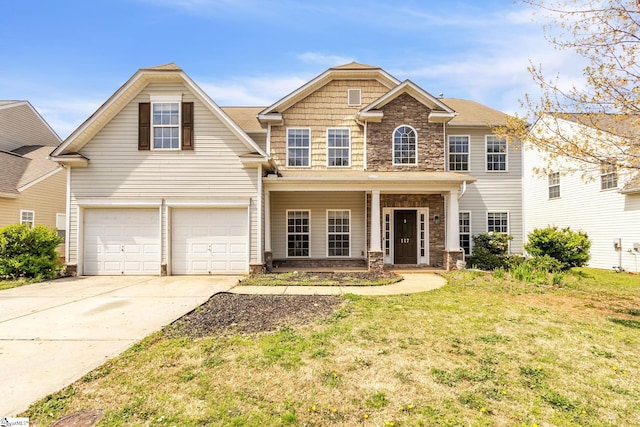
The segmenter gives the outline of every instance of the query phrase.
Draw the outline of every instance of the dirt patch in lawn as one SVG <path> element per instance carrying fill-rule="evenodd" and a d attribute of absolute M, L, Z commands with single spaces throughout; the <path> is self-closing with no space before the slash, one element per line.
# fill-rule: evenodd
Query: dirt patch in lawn
<path fill-rule="evenodd" d="M 243 295 L 227 293 L 221 293 L 213 296 L 204 304 L 167 327 L 165 332 L 170 336 L 178 336 L 201 337 L 214 334 L 235 333 L 253 333 L 267 331 L 273 331 L 285 326 L 296 324 L 304 324 L 329 315 L 340 308 L 344 301 L 340 296 L 294 295 Z"/>

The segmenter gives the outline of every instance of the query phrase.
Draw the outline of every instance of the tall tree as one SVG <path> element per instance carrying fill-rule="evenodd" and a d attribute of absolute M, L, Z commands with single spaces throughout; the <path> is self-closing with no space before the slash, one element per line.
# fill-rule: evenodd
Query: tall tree
<path fill-rule="evenodd" d="M 547 152 L 549 162 L 553 162 L 559 158 L 575 159 L 598 168 L 604 163 L 615 164 L 618 169 L 640 170 L 640 30 L 640 2 L 636 0 L 520 0 L 523 5 L 534 8 L 547 22 L 544 26 L 546 39 L 557 49 L 572 51 L 583 57 L 587 65 L 583 67 L 584 83 L 567 89 L 562 86 L 562 75 L 550 78 L 543 71 L 542 65 L 530 65 L 529 70 L 534 80 L 542 88 L 540 98 L 527 94 L 521 104 L 528 112 L 527 117 L 511 119 L 507 127 L 499 132 L 522 139 L 526 143 L 532 144 Z M 527 121 L 531 122 L 544 118 L 541 132 L 536 134 L 528 133 Z M 589 127 L 572 126 L 573 132 L 567 132 L 567 123 L 580 123 Z"/>

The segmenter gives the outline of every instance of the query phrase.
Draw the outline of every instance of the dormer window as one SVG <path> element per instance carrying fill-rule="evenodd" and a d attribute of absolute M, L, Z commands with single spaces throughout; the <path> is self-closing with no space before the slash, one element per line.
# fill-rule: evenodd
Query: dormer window
<path fill-rule="evenodd" d="M 348 105 L 351 106 L 359 106 L 362 104 L 361 99 L 361 89 L 348 89 Z"/>

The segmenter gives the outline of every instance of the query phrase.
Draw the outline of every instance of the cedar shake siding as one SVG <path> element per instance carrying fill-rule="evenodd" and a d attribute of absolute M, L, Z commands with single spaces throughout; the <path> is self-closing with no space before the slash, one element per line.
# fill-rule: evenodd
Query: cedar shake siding
<path fill-rule="evenodd" d="M 431 110 L 407 93 L 401 95 L 382 108 L 384 117 L 381 123 L 368 123 L 367 128 L 367 169 L 371 171 L 444 171 L 444 128 L 442 123 L 429 123 L 428 117 Z M 411 126 L 417 133 L 417 164 L 407 165 L 393 165 L 393 137 L 395 129 L 402 125 Z"/>
<path fill-rule="evenodd" d="M 287 128 L 309 128 L 311 135 L 311 160 L 310 169 L 327 169 L 327 128 L 350 128 L 351 161 L 347 169 L 364 170 L 364 142 L 363 127 L 356 123 L 355 118 L 358 111 L 364 106 L 374 101 L 390 90 L 375 80 L 334 80 L 324 86 L 281 113 L 285 121 L 283 126 L 274 126 L 271 131 L 271 152 L 272 158 L 278 168 L 283 170 L 287 169 L 287 155 L 286 150 Z M 348 89 L 361 89 L 362 105 L 348 106 Z"/>

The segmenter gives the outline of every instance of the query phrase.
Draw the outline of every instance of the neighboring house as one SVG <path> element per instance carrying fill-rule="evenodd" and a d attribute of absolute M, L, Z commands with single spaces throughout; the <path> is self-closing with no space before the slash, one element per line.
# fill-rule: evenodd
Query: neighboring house
<path fill-rule="evenodd" d="M 461 248 L 470 249 L 471 235 L 491 230 L 513 234 L 512 252 L 522 251 L 521 169 L 520 152 L 492 135 L 491 126 L 504 124 L 506 115 L 475 102 L 434 97 L 410 81 L 401 82 L 380 68 L 354 63 L 330 69 L 269 107 L 219 107 L 175 64 L 140 70 L 52 154 L 56 160 L 71 167 L 68 262 L 80 274 L 192 274 L 245 273 L 275 266 L 306 267 L 368 266 L 376 270 L 386 265 L 452 267 L 462 256 Z"/>
<path fill-rule="evenodd" d="M 589 266 L 602 269 L 622 268 L 628 271 L 640 272 L 640 176 L 638 172 L 617 170 L 614 164 L 592 165 L 572 160 L 567 157 L 554 160 L 551 165 L 547 165 L 547 154 L 526 143 L 524 153 L 524 185 L 525 233 L 528 234 L 535 229 L 550 226 L 569 227 L 573 230 L 586 232 L 591 241 L 591 246 Z M 566 115 L 562 118 L 541 117 L 529 131 L 535 134 L 543 132 L 547 129 L 558 129 L 560 134 L 583 135 L 587 139 L 602 141 L 612 137 L 587 126 L 579 115 Z"/>
<path fill-rule="evenodd" d="M 49 159 L 49 155 L 61 140 L 46 122 L 28 101 L 0 101 L 0 172 L 0 228 L 11 224 L 24 223 L 31 226 L 40 225 L 58 229 L 59 234 L 64 237 L 66 226 L 66 174 L 59 164 Z"/>

